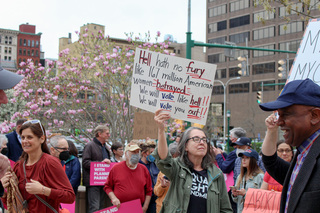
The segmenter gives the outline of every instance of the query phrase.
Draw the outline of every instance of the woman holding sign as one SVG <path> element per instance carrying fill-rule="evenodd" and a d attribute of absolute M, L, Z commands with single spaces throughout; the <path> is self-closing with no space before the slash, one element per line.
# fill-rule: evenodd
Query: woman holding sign
<path fill-rule="evenodd" d="M 165 123 L 170 117 L 169 113 L 164 112 L 160 109 L 155 112 L 155 120 L 158 126 L 158 146 L 152 154 L 155 157 L 157 165 L 161 172 L 165 174 L 170 181 L 170 187 L 164 201 L 160 212 L 195 212 L 200 213 L 223 212 L 227 212 L 232 213 L 223 173 L 213 164 L 214 157 L 210 150 L 209 141 L 204 131 L 200 128 L 192 127 L 185 131 L 179 143 L 179 148 L 180 157 L 174 159 L 168 151 L 165 131 L 166 127 Z"/>
<path fill-rule="evenodd" d="M 253 149 L 248 149 L 243 152 L 242 152 L 237 155 L 242 158 L 241 166 L 241 170 L 240 174 L 237 178 L 236 182 L 236 186 L 232 188 L 230 187 L 232 190 L 232 196 L 233 200 L 237 203 L 237 213 L 241 213 L 243 209 L 246 193 L 249 188 L 253 188 L 258 189 L 261 187 L 263 180 L 264 174 L 262 170 L 258 166 L 257 162 L 259 159 L 259 154 Z"/>

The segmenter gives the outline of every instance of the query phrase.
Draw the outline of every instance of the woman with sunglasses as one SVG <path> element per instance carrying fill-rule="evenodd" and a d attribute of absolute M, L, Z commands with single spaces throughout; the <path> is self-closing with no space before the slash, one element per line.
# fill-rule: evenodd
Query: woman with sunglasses
<path fill-rule="evenodd" d="M 293 152 L 293 148 L 292 146 L 285 143 L 284 140 L 279 140 L 277 143 L 277 155 L 284 160 L 288 162 L 291 162 L 292 159 L 294 154 Z M 268 190 L 283 192 L 282 191 L 283 186 L 279 183 L 266 172 L 265 173 L 262 185 L 261 184 L 261 189 Z"/>
<path fill-rule="evenodd" d="M 18 186 L 24 200 L 23 204 L 27 204 L 30 213 L 39 213 L 54 212 L 52 209 L 58 212 L 59 210 L 60 203 L 73 203 L 75 199 L 75 195 L 72 187 L 58 159 L 50 155 L 46 142 L 47 140 L 44 127 L 39 120 L 33 120 L 29 121 L 26 121 L 21 127 L 20 131 L 22 148 L 23 148 L 23 152 L 19 160 L 14 166 L 13 170 L 18 179 Z M 6 189 L 9 185 L 9 180 L 12 176 L 12 172 L 7 172 L 1 181 Z"/>
<path fill-rule="evenodd" d="M 165 131 L 166 129 L 165 121 L 170 118 L 169 113 L 164 112 L 160 109 L 155 112 L 155 120 L 158 126 L 158 145 L 152 154 L 155 157 L 157 165 L 161 172 L 169 179 L 171 184 L 162 206 L 160 212 L 185 212 L 189 213 L 194 212 L 200 213 L 223 212 L 232 212 L 227 192 L 224 176 L 220 169 L 215 166 L 213 153 L 210 150 L 210 145 L 206 135 L 202 129 L 195 127 L 188 128 L 184 133 L 179 143 L 179 151 L 180 155 L 177 159 L 172 157 L 168 150 Z"/>

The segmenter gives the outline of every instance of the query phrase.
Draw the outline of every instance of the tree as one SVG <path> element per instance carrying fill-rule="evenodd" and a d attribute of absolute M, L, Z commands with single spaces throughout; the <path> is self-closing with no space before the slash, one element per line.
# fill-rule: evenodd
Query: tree
<path fill-rule="evenodd" d="M 306 21 L 306 23 L 309 19 L 313 19 L 315 18 L 312 14 L 312 10 L 316 9 L 320 10 L 320 2 L 317 0 L 265 0 L 254 0 L 254 2 L 255 6 L 259 5 L 263 5 L 264 9 L 272 13 L 276 13 L 275 9 L 275 5 L 278 4 L 282 5 L 285 9 L 286 15 L 282 17 L 288 22 L 292 21 L 291 20 L 291 15 L 295 14 L 300 17 L 302 21 Z M 264 22 L 264 18 L 262 16 L 261 18 L 262 22 Z"/>
<path fill-rule="evenodd" d="M 92 140 L 93 136 L 93 129 L 99 124 L 105 124 L 109 126 L 111 134 L 110 141 L 131 141 L 133 132 L 132 129 L 133 124 L 134 108 L 129 105 L 130 100 L 131 80 L 133 69 L 133 65 L 136 47 L 169 54 L 168 48 L 169 42 L 167 41 L 160 43 L 151 43 L 150 33 L 145 34 L 145 38 L 137 37 L 132 40 L 133 34 L 127 34 L 126 46 L 117 46 L 112 38 L 104 36 L 100 30 L 97 34 L 89 34 L 87 28 L 83 34 L 78 33 L 79 39 L 75 44 L 75 48 L 71 50 L 67 49 L 60 51 L 58 62 L 47 61 L 48 67 L 37 66 L 30 60 L 21 63 L 22 69 L 17 72 L 26 76 L 15 88 L 15 92 L 16 96 L 26 101 L 24 109 L 20 111 L 19 115 L 23 117 L 30 117 L 41 120 L 51 132 L 55 132 L 59 131 L 66 135 L 75 135 L 75 129 L 80 130 L 80 136 L 86 141 Z M 50 73 L 56 66 L 58 70 L 56 77 L 50 77 Z M 157 32 L 156 42 L 161 33 Z"/>

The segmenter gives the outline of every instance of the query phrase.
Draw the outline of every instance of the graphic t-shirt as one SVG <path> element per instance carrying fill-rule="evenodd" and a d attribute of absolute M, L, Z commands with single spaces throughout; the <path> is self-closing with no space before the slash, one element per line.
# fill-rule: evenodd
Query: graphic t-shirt
<path fill-rule="evenodd" d="M 202 213 L 206 213 L 207 211 L 207 201 L 208 181 L 208 177 L 207 170 L 198 171 L 192 170 L 191 170 L 193 177 L 192 185 L 191 190 L 189 204 L 188 208 L 187 213 L 195 213 L 193 212 Z"/>

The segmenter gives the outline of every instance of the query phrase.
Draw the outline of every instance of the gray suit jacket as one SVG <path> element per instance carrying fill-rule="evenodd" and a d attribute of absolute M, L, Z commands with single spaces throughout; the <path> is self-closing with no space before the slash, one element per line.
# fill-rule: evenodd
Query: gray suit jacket
<path fill-rule="evenodd" d="M 301 168 L 292 187 L 290 198 L 287 211 L 289 213 L 305 212 L 312 213 L 320 212 L 320 144 L 320 135 L 311 147 L 309 152 L 305 159 Z M 272 156 L 263 156 L 263 161 L 266 169 L 270 175 L 280 183 L 283 184 L 283 188 L 281 198 L 280 213 L 284 212 L 285 208 L 287 193 L 291 175 L 297 160 L 298 152 L 294 157 L 292 163 L 290 164 L 286 162 L 279 157 L 276 154 Z"/>

